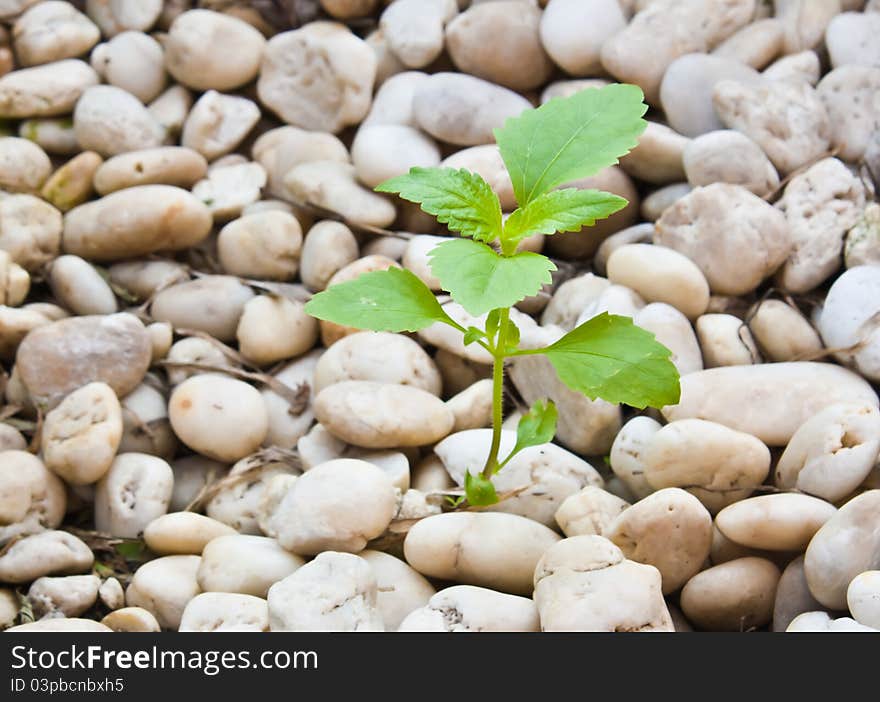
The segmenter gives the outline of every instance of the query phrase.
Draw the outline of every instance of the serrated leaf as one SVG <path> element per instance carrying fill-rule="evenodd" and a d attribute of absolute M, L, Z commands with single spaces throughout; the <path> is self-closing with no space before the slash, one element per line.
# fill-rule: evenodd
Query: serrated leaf
<path fill-rule="evenodd" d="M 395 193 L 405 200 L 419 204 L 422 210 L 435 216 L 452 231 L 488 243 L 499 237 L 502 229 L 502 214 L 498 197 L 482 177 L 464 169 L 413 167 L 408 174 L 393 178 L 376 187 L 377 192 Z"/>
<path fill-rule="evenodd" d="M 546 400 L 540 400 L 533 405 L 529 412 L 522 416 L 517 427 L 517 441 L 512 451 L 504 461 L 502 467 L 508 463 L 515 455 L 527 448 L 544 444 L 550 442 L 555 435 L 558 417 L 558 412 L 554 403 Z"/>
<path fill-rule="evenodd" d="M 487 506 L 495 504 L 499 501 L 497 495 L 495 488 L 491 481 L 480 474 L 473 475 L 468 471 L 465 475 L 465 490 L 468 502 L 474 506 Z"/>
<path fill-rule="evenodd" d="M 521 208 L 562 184 L 590 176 L 611 165 L 637 145 L 638 138 L 648 124 L 641 118 L 647 110 L 641 89 L 634 85 L 614 84 L 597 89 L 586 89 L 566 98 L 555 98 L 537 109 L 524 112 L 521 116 L 508 119 L 503 127 L 495 130 L 495 137 L 511 177 L 516 198 Z"/>
<path fill-rule="evenodd" d="M 529 252 L 519 253 L 512 256 L 501 256 L 485 244 L 466 239 L 453 239 L 437 246 L 429 253 L 431 270 L 440 281 L 443 288 L 472 315 L 477 316 L 498 308 L 508 308 L 525 298 L 537 293 L 543 285 L 552 282 L 550 273 L 557 268 L 549 259 L 539 254 Z"/>
<path fill-rule="evenodd" d="M 386 270 L 366 273 L 351 281 L 335 284 L 312 298 L 305 307 L 306 312 L 316 318 L 359 329 L 396 332 L 418 331 L 438 321 L 456 325 L 441 307 L 433 293 L 415 274 L 403 269 L 394 267 Z"/>
<path fill-rule="evenodd" d="M 502 239 L 503 244 L 514 249 L 516 244 L 523 239 L 534 234 L 552 235 L 558 232 L 569 232 L 578 231 L 585 226 L 592 226 L 597 220 L 605 218 L 624 208 L 629 203 L 626 199 L 603 191 L 568 188 L 546 193 L 536 198 L 525 207 L 515 210 L 504 224 Z"/>
<path fill-rule="evenodd" d="M 600 398 L 612 403 L 623 403 L 640 409 L 647 406 L 660 407 L 677 404 L 680 398 L 679 373 L 670 359 L 671 351 L 657 341 L 653 334 L 634 325 L 631 318 L 602 313 L 567 334 L 543 351 L 555 368 L 560 380 L 572 389 L 593 399 Z"/>

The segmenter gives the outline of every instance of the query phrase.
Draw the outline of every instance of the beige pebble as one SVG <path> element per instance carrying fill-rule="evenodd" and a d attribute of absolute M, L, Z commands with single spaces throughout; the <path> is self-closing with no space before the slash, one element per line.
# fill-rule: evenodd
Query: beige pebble
<path fill-rule="evenodd" d="M 719 631 L 743 631 L 764 626 L 772 619 L 775 594 L 780 577 L 780 570 L 772 563 L 762 558 L 746 557 L 718 565 L 699 573 L 688 581 L 681 593 L 681 607 L 690 622 L 700 629 Z"/>
<path fill-rule="evenodd" d="M 738 543 L 751 548 L 787 551 L 803 551 L 817 530 L 836 513 L 834 505 L 807 495 L 780 493 L 749 498 L 725 507 L 716 517 L 716 525 L 724 535 Z"/>
<path fill-rule="evenodd" d="M 662 589 L 664 594 L 674 592 L 699 571 L 709 555 L 712 538 L 712 517 L 696 497 L 678 488 L 664 488 L 641 500 L 622 512 L 615 520 L 604 529 L 602 534 L 621 549 L 624 555 L 631 560 L 653 566 L 659 570 L 662 578 Z"/>
<path fill-rule="evenodd" d="M 110 468 L 122 437 L 122 414 L 120 404 L 114 391 L 104 383 L 91 383 L 71 393 L 57 407 L 47 414 L 42 429 L 42 452 L 48 468 L 72 485 L 85 485 L 97 482 Z"/>

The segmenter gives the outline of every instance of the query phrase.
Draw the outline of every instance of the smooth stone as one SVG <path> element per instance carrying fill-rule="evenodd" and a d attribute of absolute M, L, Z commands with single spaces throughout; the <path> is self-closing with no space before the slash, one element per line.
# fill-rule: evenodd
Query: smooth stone
<path fill-rule="evenodd" d="M 83 61 L 76 59 L 65 60 L 9 72 L 0 77 L 0 118 L 9 118 L 14 119 L 57 116 L 71 113 L 83 93 L 100 82 L 97 72 Z"/>
<path fill-rule="evenodd" d="M 880 328 L 874 320 L 879 307 L 877 293 L 880 289 L 880 266 L 866 265 L 849 268 L 834 282 L 828 292 L 823 306 L 818 315 L 817 327 L 827 347 L 840 350 L 836 354 L 839 359 L 855 368 L 863 376 L 872 381 L 880 380 Z"/>
<path fill-rule="evenodd" d="M 730 561 L 713 567 L 699 573 L 688 581 L 681 593 L 681 607 L 688 620 L 699 629 L 719 631 L 743 631 L 764 626 L 772 620 L 775 595 L 781 572 L 772 562 L 761 558 L 747 557 Z"/>
<path fill-rule="evenodd" d="M 169 323 L 176 329 L 188 329 L 203 332 L 220 341 L 234 341 L 245 306 L 256 297 L 251 288 L 233 276 L 204 275 L 194 280 L 185 280 L 166 286 L 154 294 L 150 308 L 150 314 L 157 321 Z"/>
<path fill-rule="evenodd" d="M 289 193 L 300 201 L 330 210 L 357 224 L 379 227 L 386 227 L 392 224 L 397 214 L 394 204 L 381 196 L 365 188 L 357 182 L 355 166 L 345 163 L 324 160 L 304 163 L 294 167 L 284 176 L 284 184 Z"/>
<path fill-rule="evenodd" d="M 650 223 L 654 223 L 661 218 L 664 212 L 686 196 L 693 190 L 692 186 L 686 182 L 676 182 L 657 189 L 650 193 L 642 202 L 640 212 L 641 216 Z"/>
<path fill-rule="evenodd" d="M 18 349 L 16 366 L 33 401 L 53 406 L 69 393 L 91 382 L 103 382 L 110 386 L 120 397 L 125 396 L 140 384 L 150 364 L 151 350 L 149 336 L 141 322 L 134 316 L 124 313 L 112 315 L 76 317 L 57 321 L 35 330 L 27 336 Z"/>
<path fill-rule="evenodd" d="M 513 594 L 528 595 L 532 593 L 534 569 L 543 553 L 559 540 L 559 536 L 546 526 L 517 515 L 488 512 L 462 512 L 431 516 L 416 523 L 409 531 L 404 542 L 404 555 L 410 565 L 425 576 L 485 587 Z"/>
<path fill-rule="evenodd" d="M 439 57 L 444 48 L 444 26 L 459 13 L 455 0 L 398 0 L 390 5 L 382 12 L 379 22 L 379 27 L 391 53 L 406 67 L 419 68 L 427 66 Z"/>
<path fill-rule="evenodd" d="M 880 68 L 880 50 L 875 39 L 880 31 L 880 14 L 872 12 L 845 12 L 835 16 L 829 23 L 825 32 L 825 41 L 832 67 L 836 69 L 844 65 L 862 65 Z"/>
<path fill-rule="evenodd" d="M 685 179 L 683 156 L 690 139 L 667 126 L 653 121 L 648 121 L 646 129 L 640 136 L 638 145 L 631 151 L 620 159 L 620 167 L 632 177 L 654 184 L 664 184 L 678 182 Z"/>
<path fill-rule="evenodd" d="M 101 620 L 101 624 L 113 631 L 139 633 L 160 633 L 161 628 L 155 616 L 150 612 L 140 607 L 124 607 L 110 613 Z"/>
<path fill-rule="evenodd" d="M 51 575 L 64 575 L 88 572 L 94 561 L 93 553 L 82 540 L 65 531 L 48 530 L 37 534 L 26 536 L 14 542 L 0 556 L 0 581 L 12 584 L 21 584 L 33 581 L 40 577 Z"/>
<path fill-rule="evenodd" d="M 610 451 L 609 461 L 615 475 L 637 499 L 641 499 L 651 494 L 656 489 L 646 480 L 645 471 L 644 453 L 651 439 L 661 428 L 661 424 L 650 416 L 643 415 L 632 418 L 625 423 L 615 438 Z"/>
<path fill-rule="evenodd" d="M 234 529 L 218 521 L 197 513 L 189 512 L 174 512 L 160 516 L 149 523 L 144 530 L 143 537 L 148 548 L 158 555 L 202 555 L 203 550 L 210 541 L 219 537 L 237 534 Z"/>
<path fill-rule="evenodd" d="M 688 182 L 694 187 L 706 186 L 716 182 L 728 183 L 744 187 L 754 194 L 762 197 L 774 191 L 779 185 L 779 177 L 775 169 L 761 148 L 747 136 L 737 131 L 720 129 L 702 134 L 687 145 L 684 149 L 683 162 Z"/>
<path fill-rule="evenodd" d="M 750 365 L 761 362 L 761 358 L 754 340 L 748 326 L 738 317 L 728 314 L 713 313 L 703 315 L 696 320 L 695 328 L 706 368 L 740 365 Z"/>
<path fill-rule="evenodd" d="M 405 335 L 385 332 L 373 332 L 367 331 L 354 334 L 339 340 L 323 353 L 315 368 L 314 391 L 318 393 L 336 383 L 347 381 L 370 381 L 388 384 L 397 384 L 420 389 L 437 396 L 441 395 L 442 381 L 435 363 L 419 344 Z"/>
<path fill-rule="evenodd" d="M 877 526 L 877 515 L 880 508 L 880 490 L 870 490 L 850 500 L 839 509 L 836 515 L 824 524 L 814 536 L 805 552 L 805 571 L 810 590 L 813 596 L 826 607 L 833 610 L 843 610 L 847 607 L 846 594 L 850 582 L 860 573 L 880 568 L 880 530 Z"/>
<path fill-rule="evenodd" d="M 189 248 L 201 242 L 209 235 L 212 224 L 211 212 L 204 203 L 187 191 L 177 187 L 165 185 L 144 185 L 125 189 L 79 206 L 69 211 L 64 218 L 63 248 L 66 253 L 74 254 L 89 260 L 103 262 L 148 255 L 160 251 L 176 251 Z"/>
<path fill-rule="evenodd" d="M 39 618 L 69 617 L 74 618 L 84 613 L 96 603 L 101 580 L 96 575 L 77 575 L 71 576 L 38 578 L 28 589 L 27 596 L 32 606 L 34 615 Z"/>
<path fill-rule="evenodd" d="M 847 605 L 854 618 L 859 624 L 880 630 L 880 570 L 870 570 L 859 574 L 850 583 L 847 589 Z"/>
<path fill-rule="evenodd" d="M 826 407 L 805 421 L 795 432 L 777 463 L 774 483 L 781 489 L 796 490 L 820 497 L 831 502 L 836 502 L 850 495 L 869 476 L 880 452 L 880 413 L 872 404 L 836 404 Z"/>
<path fill-rule="evenodd" d="M 201 592 L 195 577 L 201 561 L 200 556 L 188 555 L 173 555 L 162 557 L 146 562 L 137 569 L 126 591 L 126 602 L 129 607 L 139 607 L 151 613 L 163 629 L 178 630 L 186 605 Z"/>
<path fill-rule="evenodd" d="M 864 626 L 849 617 L 844 617 L 833 619 L 827 612 L 821 611 L 805 612 L 795 618 L 787 628 L 785 632 L 851 632 L 876 633 L 880 630 Z"/>
<path fill-rule="evenodd" d="M 709 286 L 702 272 L 690 259 L 674 250 L 661 246 L 642 244 L 623 245 L 611 254 L 606 264 L 608 279 L 613 283 L 630 287 L 648 302 L 665 302 L 675 307 L 689 318 L 694 319 L 705 312 L 709 302 Z"/>
<path fill-rule="evenodd" d="M 818 529 L 836 514 L 836 509 L 830 503 L 807 495 L 778 493 L 747 498 L 722 509 L 716 517 L 716 526 L 728 538 L 744 546 L 758 549 L 801 552 L 805 549 Z"/>
<path fill-rule="evenodd" d="M 761 70 L 777 57 L 782 50 L 784 41 L 784 25 L 777 18 L 769 17 L 748 24 L 733 34 L 713 49 L 712 54 L 721 57 L 736 60 L 753 68 Z"/>
<path fill-rule="evenodd" d="M 178 632 L 265 632 L 269 630 L 269 622 L 268 605 L 266 600 L 245 594 L 208 592 L 199 594 L 188 602 L 182 614 Z"/>
<path fill-rule="evenodd" d="M 268 417 L 262 397 L 257 389 L 242 381 L 217 374 L 200 374 L 188 379 L 176 387 L 169 400 L 168 414 L 174 432 L 186 445 L 201 454 L 219 461 L 232 462 L 251 454 L 260 446 L 268 431 Z"/>
<path fill-rule="evenodd" d="M 114 86 L 100 85 L 88 88 L 77 102 L 73 117 L 74 130 L 77 141 L 82 149 L 95 151 L 105 157 L 118 155 L 126 152 L 162 146 L 164 130 L 147 109 L 134 95 Z"/>
<path fill-rule="evenodd" d="M 800 311 L 781 300 L 768 299 L 760 302 L 749 313 L 749 329 L 767 360 L 776 362 L 795 361 L 799 359 L 817 355 L 822 351 L 823 345 L 818 333 Z"/>
<path fill-rule="evenodd" d="M 687 375 L 681 379 L 681 401 L 676 405 L 663 408 L 663 415 L 669 421 L 695 417 L 706 419 L 755 436 L 770 446 L 785 446 L 803 423 L 822 409 L 836 403 L 866 403 L 874 408 L 878 406 L 877 395 L 868 383 L 852 372 L 832 364 L 808 362 L 793 362 L 710 369 Z"/>
<path fill-rule="evenodd" d="M 543 46 L 554 62 L 569 74 L 575 76 L 592 76 L 601 71 L 600 54 L 603 45 L 607 39 L 626 27 L 626 16 L 617 0 L 551 0 L 544 11 L 540 23 L 540 35 Z"/>
<path fill-rule="evenodd" d="M 37 534 L 47 529 L 56 529 L 61 525 L 66 511 L 66 484 L 45 466 L 42 460 L 22 448 L 0 451 L 0 543 L 6 544 L 16 537 Z"/>
<path fill-rule="evenodd" d="M 87 485 L 97 482 L 109 469 L 122 440 L 123 424 L 122 408 L 113 389 L 105 383 L 90 383 L 67 395 L 61 403 L 46 415 L 41 434 L 41 449 L 47 467 L 72 485 Z"/>
<path fill-rule="evenodd" d="M 74 618 L 65 618 L 61 619 L 51 618 L 10 627 L 4 631 L 8 633 L 28 633 L 45 632 L 78 633 L 108 633 L 114 631 L 108 626 L 90 619 Z"/>
<path fill-rule="evenodd" d="M 567 537 L 587 535 L 595 535 L 604 536 L 610 526 L 621 513 L 630 507 L 630 503 L 604 489 L 594 486 L 588 486 L 564 500 L 555 513 L 555 520 L 559 527 Z"/>
<path fill-rule="evenodd" d="M 762 442 L 752 435 L 701 419 L 682 419 L 666 425 L 650 438 L 643 453 L 644 477 L 653 488 L 683 487 L 696 496 L 713 514 L 730 504 L 747 496 L 764 481 L 770 469 L 770 452 Z"/>
<path fill-rule="evenodd" d="M 246 22 L 229 14 L 201 9 L 196 9 L 182 13 L 174 20 L 165 38 L 166 67 L 175 80 L 193 89 L 201 91 L 211 90 L 226 91 L 241 87 L 256 78 L 260 69 L 260 64 L 267 42 L 259 31 Z M 235 55 L 235 61 L 225 61 L 222 57 Z"/>
<path fill-rule="evenodd" d="M 366 448 L 391 448 L 432 444 L 446 436 L 454 426 L 454 417 L 451 411 L 439 398 L 419 388 L 358 380 L 340 382 L 326 388 L 317 395 L 314 406 L 315 416 L 331 433 L 350 444 Z"/>
<path fill-rule="evenodd" d="M 394 516 L 396 509 L 395 489 L 389 477 L 378 467 L 366 461 L 353 459 L 337 459 L 320 464 L 296 479 L 286 490 L 270 518 L 272 528 L 281 546 L 299 555 L 308 556 L 327 551 L 357 553 L 363 550 L 369 541 L 383 534 Z"/>
<path fill-rule="evenodd" d="M 621 549 L 624 555 L 631 560 L 654 566 L 661 573 L 663 594 L 668 594 L 678 589 L 701 569 L 709 555 L 712 539 L 712 517 L 698 499 L 689 493 L 677 488 L 664 488 L 644 498 L 625 510 L 610 524 L 604 529 L 602 534 Z"/>
<path fill-rule="evenodd" d="M 553 64 L 543 47 L 539 31 L 543 16 L 543 12 L 528 0 L 505 0 L 505 2 L 485 2 L 474 5 L 451 21 L 445 30 L 446 49 L 455 66 L 463 73 L 472 75 L 515 90 L 525 91 L 539 87 L 548 79 L 553 70 Z"/>
<path fill-rule="evenodd" d="M 466 585 L 460 585 L 444 589 L 433 595 L 425 605 L 411 612 L 401 623 L 397 631 L 406 632 L 464 632 L 468 633 L 491 632 L 539 632 L 540 628 L 538 613 L 534 602 L 528 598 L 497 592 L 489 589 Z"/>
<path fill-rule="evenodd" d="M 135 539 L 140 537 L 146 527 L 154 520 L 167 512 L 173 488 L 173 471 L 167 462 L 158 457 L 139 453 L 124 453 L 117 456 L 108 470 L 95 487 L 94 506 L 95 526 L 98 531 L 122 538 Z"/>
<path fill-rule="evenodd" d="M 401 559 L 385 552 L 370 550 L 364 550 L 358 555 L 369 564 L 377 580 L 377 603 L 386 631 L 396 631 L 409 614 L 429 604 L 436 591 L 430 582 Z"/>
<path fill-rule="evenodd" d="M 507 118 L 518 116 L 532 106 L 526 99 L 511 90 L 476 77 L 458 73 L 441 72 L 434 74 L 416 89 L 413 99 L 413 109 L 417 125 L 436 139 L 460 146 L 473 146 L 494 143 L 493 129 L 502 127 Z"/>
<path fill-rule="evenodd" d="M 804 557 L 801 555 L 789 563 L 785 568 L 779 581 L 775 598 L 772 625 L 772 632 L 785 632 L 794 619 L 806 612 L 813 612 L 821 609 L 821 604 L 811 596 L 804 571 Z"/>
<path fill-rule="evenodd" d="M 691 324 L 687 317 L 674 307 L 663 302 L 654 302 L 637 311 L 633 317 L 635 324 L 653 334 L 658 342 L 671 351 L 670 361 L 675 365 L 680 375 L 686 375 L 703 369 L 703 362 L 698 341 Z"/>
<path fill-rule="evenodd" d="M 660 100 L 670 127 L 686 137 L 693 137 L 724 128 L 716 112 L 712 100 L 714 85 L 723 80 L 733 80 L 747 83 L 759 81 L 759 74 L 754 69 L 736 60 L 702 53 L 691 53 L 679 57 L 670 64 L 663 77 L 660 87 Z"/>
<path fill-rule="evenodd" d="M 305 560 L 281 547 L 275 539 L 262 536 L 236 534 L 217 537 L 205 544 L 197 575 L 198 584 L 205 592 L 233 592 L 265 598 L 270 587 L 283 579 L 305 564 Z"/>

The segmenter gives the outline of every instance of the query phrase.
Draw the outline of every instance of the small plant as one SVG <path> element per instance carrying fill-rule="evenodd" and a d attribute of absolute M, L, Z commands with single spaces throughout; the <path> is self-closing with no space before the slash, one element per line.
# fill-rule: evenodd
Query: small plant
<path fill-rule="evenodd" d="M 577 231 L 624 208 L 627 200 L 602 191 L 558 187 L 610 167 L 635 146 L 646 125 L 641 91 L 637 86 L 616 84 L 558 99 L 509 120 L 494 133 L 512 182 L 519 207 L 504 221 L 498 197 L 479 175 L 462 169 L 414 168 L 407 174 L 387 181 L 375 189 L 414 202 L 462 237 L 443 242 L 430 252 L 430 267 L 442 286 L 471 316 L 485 318 L 483 327 L 460 325 L 445 312 L 429 288 L 414 273 L 398 268 L 364 274 L 355 280 L 330 287 L 310 300 L 305 310 L 316 318 L 360 329 L 411 333 L 437 323 L 449 325 L 462 333 L 465 345 L 478 344 L 493 357 L 493 441 L 484 465 L 466 473 L 465 492 L 470 505 L 485 506 L 499 501 L 491 478 L 523 449 L 553 440 L 558 414 L 553 402 L 539 400 L 519 422 L 515 447 L 503 460 L 499 455 L 502 422 L 504 364 L 507 359 L 528 355 L 545 354 L 566 386 L 591 398 L 643 408 L 678 403 L 679 378 L 668 349 L 657 342 L 652 334 L 635 326 L 630 318 L 603 313 L 584 323 L 544 349 L 521 349 L 519 328 L 510 320 L 510 307 L 549 284 L 556 265 L 546 256 L 517 250 L 528 235 Z"/>

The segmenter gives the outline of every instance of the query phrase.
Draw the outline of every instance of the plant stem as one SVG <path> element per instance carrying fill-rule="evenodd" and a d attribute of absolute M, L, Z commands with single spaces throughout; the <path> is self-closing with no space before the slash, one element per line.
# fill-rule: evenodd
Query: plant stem
<path fill-rule="evenodd" d="M 505 349 L 507 340 L 507 330 L 510 314 L 508 308 L 501 311 L 497 340 L 492 350 L 494 359 L 493 366 L 493 432 L 491 448 L 481 475 L 488 480 L 498 469 L 498 455 L 500 447 L 503 416 L 503 396 Z"/>

